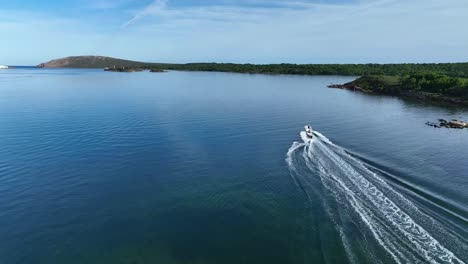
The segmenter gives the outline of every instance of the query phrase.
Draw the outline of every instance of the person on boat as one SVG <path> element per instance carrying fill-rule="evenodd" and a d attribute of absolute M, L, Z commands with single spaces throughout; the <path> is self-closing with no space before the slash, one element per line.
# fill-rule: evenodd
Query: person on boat
<path fill-rule="evenodd" d="M 305 128 L 306 135 L 309 137 L 313 137 L 313 131 L 311 126 L 310 125 L 306 125 Z"/>

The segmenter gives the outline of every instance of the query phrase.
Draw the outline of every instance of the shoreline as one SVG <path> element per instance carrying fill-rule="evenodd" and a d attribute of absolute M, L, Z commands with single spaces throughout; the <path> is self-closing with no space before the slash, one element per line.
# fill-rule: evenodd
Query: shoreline
<path fill-rule="evenodd" d="M 368 94 L 398 96 L 396 97 L 415 99 L 419 101 L 430 102 L 437 102 L 468 107 L 468 100 L 463 98 L 445 95 L 438 93 L 434 93 L 422 91 L 406 90 L 398 92 L 390 92 L 380 91 L 377 89 L 365 88 L 355 83 L 366 77 L 357 77 L 356 79 L 348 83 L 342 84 L 331 84 L 326 87 L 330 88 L 343 89 L 352 91 L 356 91 Z M 226 73 L 249 74 L 276 75 L 299 76 L 340 76 L 349 77 L 352 75 L 340 74 L 321 74 L 291 73 L 265 72 L 249 72 L 229 71 L 208 69 L 171 69 L 174 71 L 199 72 L 217 72 Z M 159 68 L 121 67 L 112 68 L 108 67 L 103 69 L 104 71 L 117 72 L 128 72 L 126 73 L 148 71 L 154 73 L 161 73 L 168 72 L 168 70 Z M 74 67 L 37 67 L 35 68 L 50 69 L 84 69 L 86 68 Z M 100 68 L 91 68 L 95 70 Z M 15 69 L 12 67 L 8 69 Z"/>
<path fill-rule="evenodd" d="M 401 97 L 408 98 L 416 99 L 420 101 L 442 102 L 447 103 L 461 105 L 468 106 L 468 102 L 459 98 L 446 96 L 438 94 L 433 93 L 419 92 L 412 92 L 410 91 L 398 94 L 378 93 L 374 91 L 367 90 L 358 86 L 353 85 L 339 84 L 333 84 L 326 87 L 360 92 L 368 94 L 379 95 L 385 95 Z"/>
<path fill-rule="evenodd" d="M 426 102 L 435 102 L 451 104 L 451 105 L 468 106 L 468 100 L 461 97 L 458 97 L 436 93 L 418 90 L 405 89 L 401 89 L 402 85 L 380 83 L 371 85 L 368 89 L 358 84 L 369 77 L 360 77 L 350 82 L 343 84 L 333 84 L 326 86 L 329 88 L 341 89 L 360 92 L 368 94 L 381 95 L 387 95 L 394 96 L 402 98 L 406 98 L 415 99 L 419 101 Z M 381 88 L 389 88 L 387 90 Z M 364 84 L 369 85 L 368 82 Z M 402 90 L 398 90 L 398 88 Z"/>

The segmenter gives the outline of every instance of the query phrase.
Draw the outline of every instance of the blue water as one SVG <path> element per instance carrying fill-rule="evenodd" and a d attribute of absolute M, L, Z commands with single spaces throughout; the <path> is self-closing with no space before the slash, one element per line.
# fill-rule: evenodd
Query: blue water
<path fill-rule="evenodd" d="M 468 263 L 468 131 L 431 128 L 425 125 L 426 121 L 455 118 L 468 119 L 468 109 L 453 106 L 433 105 L 386 96 L 374 96 L 327 88 L 327 84 L 348 82 L 352 77 L 326 76 L 279 76 L 197 72 L 139 73 L 114 73 L 95 70 L 81 70 L 18 68 L 0 72 L 0 263 Z M 313 141 L 305 140 L 298 134 L 305 124 L 310 124 L 320 133 Z"/>

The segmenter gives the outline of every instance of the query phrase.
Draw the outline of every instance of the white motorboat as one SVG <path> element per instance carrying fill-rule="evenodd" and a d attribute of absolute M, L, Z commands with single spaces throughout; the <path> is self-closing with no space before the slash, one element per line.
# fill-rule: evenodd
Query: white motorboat
<path fill-rule="evenodd" d="M 9 67 L 8 66 L 0 65 L 0 69 L 8 69 Z"/>
<path fill-rule="evenodd" d="M 312 138 L 314 137 L 312 127 L 309 125 L 307 125 L 303 128 L 305 128 L 305 132 L 308 138 Z"/>

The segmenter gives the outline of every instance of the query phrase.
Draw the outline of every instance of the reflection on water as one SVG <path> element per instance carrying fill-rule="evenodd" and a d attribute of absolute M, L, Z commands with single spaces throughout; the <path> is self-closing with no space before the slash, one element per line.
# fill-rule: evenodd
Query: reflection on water
<path fill-rule="evenodd" d="M 331 83 L 345 83 L 353 78 L 330 76 L 279 76 L 189 72 L 149 73 L 113 73 L 91 70 L 17 69 L 0 73 L 0 227 L 0 262 L 11 263 L 357 263 L 365 262 L 378 263 L 456 263 L 467 262 L 468 209 L 466 204 L 468 140 L 467 131 L 429 128 L 424 122 L 441 118 L 468 118 L 468 111 L 458 108 L 420 104 L 392 97 L 371 96 L 325 87 Z M 305 124 L 309 124 L 332 140 L 333 145 L 323 136 L 310 144 L 296 143 L 288 150 Z M 288 163 L 283 159 L 288 152 Z"/>

